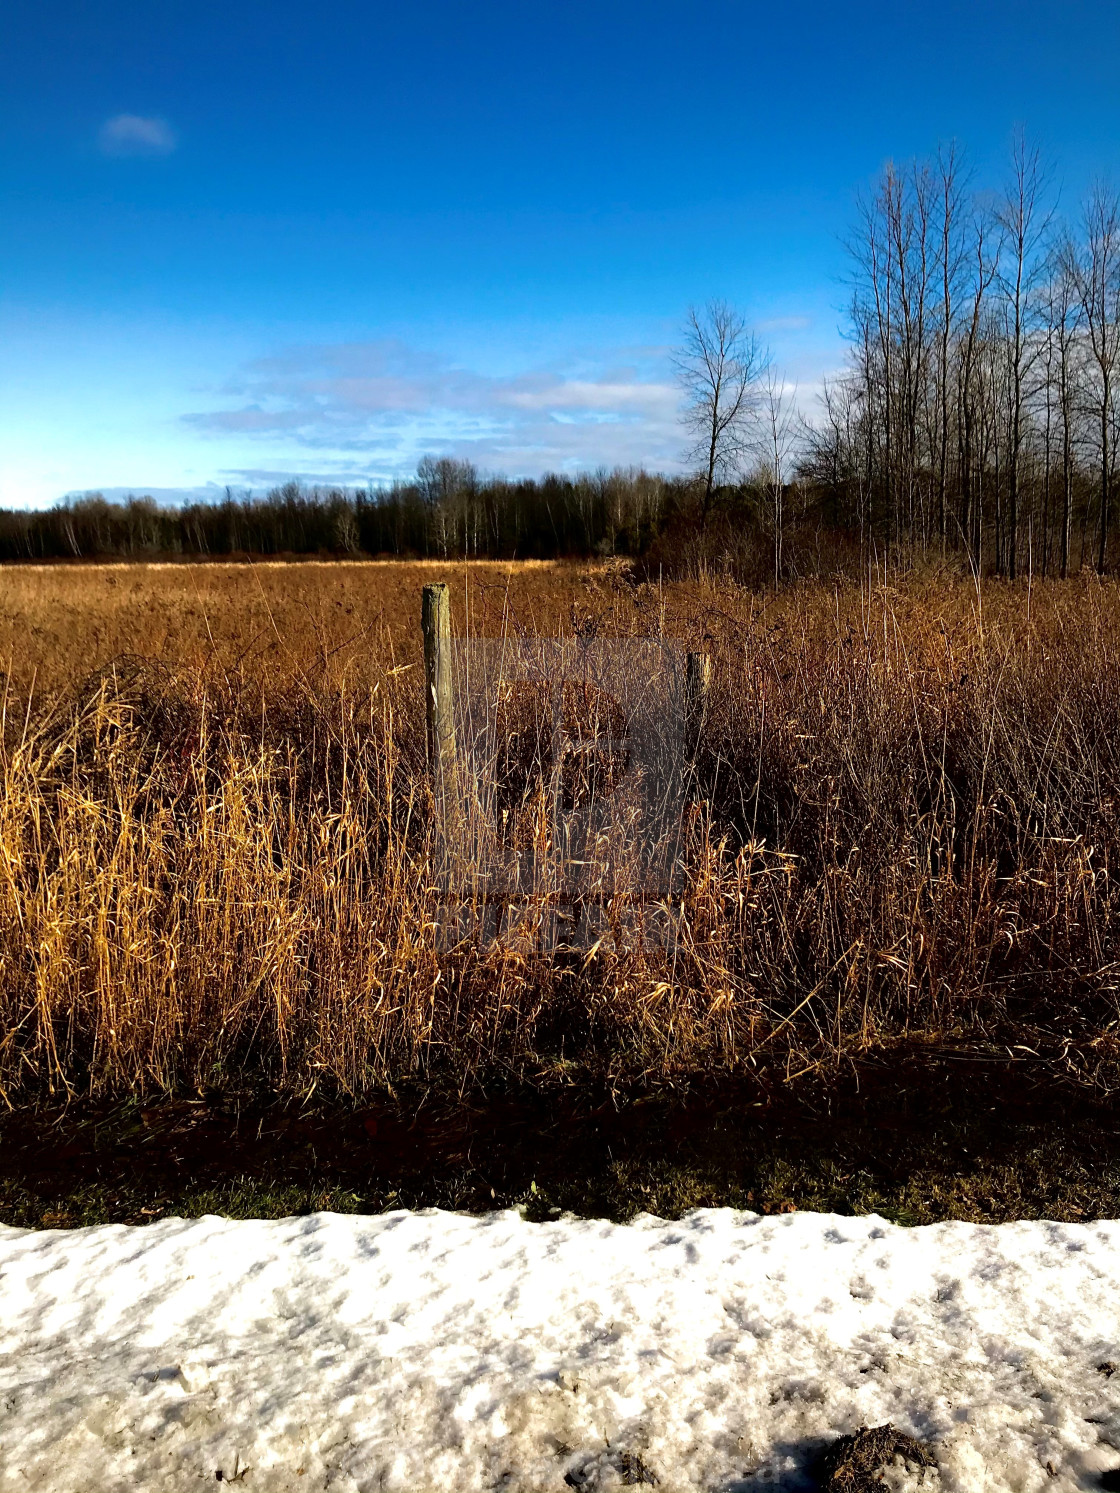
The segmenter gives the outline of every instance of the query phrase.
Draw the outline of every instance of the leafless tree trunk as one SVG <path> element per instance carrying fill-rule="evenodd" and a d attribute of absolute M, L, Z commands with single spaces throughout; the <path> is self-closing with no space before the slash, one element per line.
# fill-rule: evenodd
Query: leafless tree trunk
<path fill-rule="evenodd" d="M 763 394 L 763 433 L 760 445 L 766 488 L 770 503 L 773 538 L 774 579 L 776 589 L 780 583 L 783 562 L 784 504 L 785 487 L 796 437 L 796 415 L 794 397 L 773 370 L 768 369 Z"/>
<path fill-rule="evenodd" d="M 950 351 L 956 330 L 956 307 L 966 250 L 959 228 L 962 194 L 956 145 L 938 151 L 937 161 L 940 217 L 938 262 L 941 286 L 940 322 L 938 336 L 936 407 L 938 416 L 937 447 L 937 530 L 939 545 L 945 547 L 948 461 L 951 415 L 950 384 Z"/>
<path fill-rule="evenodd" d="M 1022 132 L 1016 132 L 1012 152 L 1012 177 L 997 211 L 1006 250 L 1002 260 L 999 281 L 1005 304 L 1009 387 L 1008 438 L 1007 564 L 1009 577 L 1014 581 L 1017 573 L 1020 496 L 1020 462 L 1023 437 L 1024 384 L 1037 353 L 1037 344 L 1032 337 L 1035 288 L 1044 262 L 1040 250 L 1052 216 L 1043 205 L 1045 182 L 1037 148 L 1029 146 Z"/>
<path fill-rule="evenodd" d="M 898 511 L 895 477 L 894 326 L 895 267 L 890 228 L 898 195 L 897 175 L 893 166 L 888 166 L 878 193 L 871 201 L 860 202 L 862 235 L 848 246 L 857 265 L 857 289 L 853 304 L 854 319 L 863 325 L 868 352 L 874 346 L 874 361 L 869 359 L 866 389 L 868 419 L 876 423 L 881 405 L 882 422 L 872 426 L 877 445 L 881 435 L 882 457 L 878 464 L 881 475 L 888 540 L 896 539 Z"/>
<path fill-rule="evenodd" d="M 1066 263 L 1077 292 L 1083 316 L 1094 375 L 1093 410 L 1099 433 L 1099 461 L 1100 483 L 1097 571 L 1105 570 L 1110 516 L 1111 479 L 1114 457 L 1112 436 L 1114 385 L 1120 353 L 1120 203 L 1115 192 L 1099 183 L 1093 190 L 1084 209 L 1084 244 L 1080 248 L 1072 243 L 1067 244 Z"/>
<path fill-rule="evenodd" d="M 1054 256 L 1046 294 L 1047 336 L 1049 346 L 1047 402 L 1055 405 L 1060 432 L 1061 452 L 1061 500 L 1058 540 L 1058 563 L 1060 576 L 1064 579 L 1068 576 L 1070 557 L 1074 463 L 1074 434 L 1077 399 L 1077 351 L 1079 308 L 1077 293 L 1068 268 L 1069 252 L 1067 248 Z"/>
<path fill-rule="evenodd" d="M 994 250 L 989 247 L 990 225 L 982 211 L 973 216 L 971 255 L 973 262 L 970 289 L 970 315 L 963 337 L 959 356 L 960 422 L 960 479 L 961 483 L 960 514 L 961 533 L 974 566 L 981 564 L 982 488 L 974 482 L 974 470 L 979 444 L 980 404 L 981 399 L 979 357 L 988 296 L 998 265 L 998 247 Z"/>

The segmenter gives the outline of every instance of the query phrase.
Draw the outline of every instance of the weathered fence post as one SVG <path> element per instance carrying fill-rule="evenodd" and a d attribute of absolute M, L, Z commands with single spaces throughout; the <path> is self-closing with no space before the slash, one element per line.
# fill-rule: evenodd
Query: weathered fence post
<path fill-rule="evenodd" d="M 711 677 L 711 656 L 706 653 L 689 652 L 687 656 L 685 686 L 685 733 L 687 753 L 691 760 L 694 756 L 698 745 L 701 728 L 706 714 Z"/>
<path fill-rule="evenodd" d="M 453 677 L 451 647 L 449 586 L 443 582 L 424 586 L 422 601 L 422 623 L 424 646 L 428 756 L 429 768 L 438 787 L 449 787 L 454 772 L 456 748 L 453 706 Z"/>

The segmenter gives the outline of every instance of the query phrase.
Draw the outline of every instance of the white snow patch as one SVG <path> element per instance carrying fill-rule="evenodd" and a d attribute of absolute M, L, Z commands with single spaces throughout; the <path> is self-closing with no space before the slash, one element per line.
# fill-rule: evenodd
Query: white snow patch
<path fill-rule="evenodd" d="M 204 1219 L 50 1232 L 0 1229 L 0 1489 L 95 1493 L 142 1489 L 169 1493 L 235 1478 L 245 1490 L 546 1489 L 617 1487 L 641 1459 L 667 1489 L 804 1488 L 810 1453 L 839 1434 L 886 1421 L 934 1441 L 940 1467 L 924 1486 L 964 1492 L 1086 1489 L 1120 1462 L 1120 1372 L 1110 1379 L 1097 1366 L 1120 1357 L 1120 1224 L 893 1227 L 882 1220 L 801 1213 L 771 1219 L 724 1210 L 698 1210 L 676 1223 L 646 1217 L 626 1226 L 570 1219 L 531 1225 L 511 1211 L 475 1218 L 431 1210 L 362 1217 L 323 1214 L 274 1222 Z"/>

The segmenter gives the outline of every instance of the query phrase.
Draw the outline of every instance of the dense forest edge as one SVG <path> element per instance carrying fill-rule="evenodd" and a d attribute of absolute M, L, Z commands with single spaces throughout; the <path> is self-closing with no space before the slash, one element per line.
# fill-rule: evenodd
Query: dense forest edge
<path fill-rule="evenodd" d="M 754 477 L 715 487 L 709 517 L 700 518 L 697 485 L 688 479 L 629 470 L 517 480 L 480 477 L 468 463 L 447 458 L 432 462 L 414 482 L 366 491 L 288 483 L 261 496 L 227 494 L 223 501 L 168 508 L 143 495 L 115 503 L 93 493 L 42 511 L 0 510 L 0 563 L 278 559 L 595 560 L 622 556 L 643 574 L 681 580 L 715 574 L 751 585 L 774 580 L 773 538 L 764 479 Z M 858 574 L 871 561 L 908 567 L 924 560 L 968 568 L 970 557 L 965 546 L 921 542 L 853 521 L 842 487 L 810 475 L 784 487 L 785 518 L 779 579 L 784 581 Z M 1090 491 L 1075 504 L 1067 571 L 1116 568 L 1118 542 L 1110 531 L 1102 567 L 1093 538 L 1097 523 Z M 1041 578 L 1062 573 L 1058 546 L 1033 540 L 1018 569 Z M 1008 573 L 987 550 L 980 566 L 988 574 Z"/>

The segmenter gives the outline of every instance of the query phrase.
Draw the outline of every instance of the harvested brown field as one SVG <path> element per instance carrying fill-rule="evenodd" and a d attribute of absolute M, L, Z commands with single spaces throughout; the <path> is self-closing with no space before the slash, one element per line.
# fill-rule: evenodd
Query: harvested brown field
<path fill-rule="evenodd" d="M 898 1047 L 1013 1064 L 1108 1091 L 1116 1083 L 1120 998 L 1120 587 L 1086 578 L 1032 587 L 933 575 L 759 594 L 726 583 L 637 583 L 618 565 L 400 563 L 34 567 L 4 571 L 0 648 L 5 667 L 0 845 L 0 1084 L 5 1095 L 187 1091 L 255 1086 L 305 1094 L 368 1094 L 420 1076 L 462 1091 L 497 1078 L 553 1085 L 588 1079 L 611 1086 L 765 1069 L 784 1078 Z M 660 898 L 639 894 L 649 848 L 633 819 L 631 853 L 614 823 L 609 876 L 581 875 L 566 898 L 546 763 L 520 758 L 501 824 L 508 852 L 562 873 L 521 886 L 514 915 L 479 894 L 469 843 L 448 840 L 427 774 L 419 615 L 422 584 L 450 581 L 456 631 L 477 638 L 669 639 L 712 656 L 712 682 L 672 840 L 672 871 Z"/>

